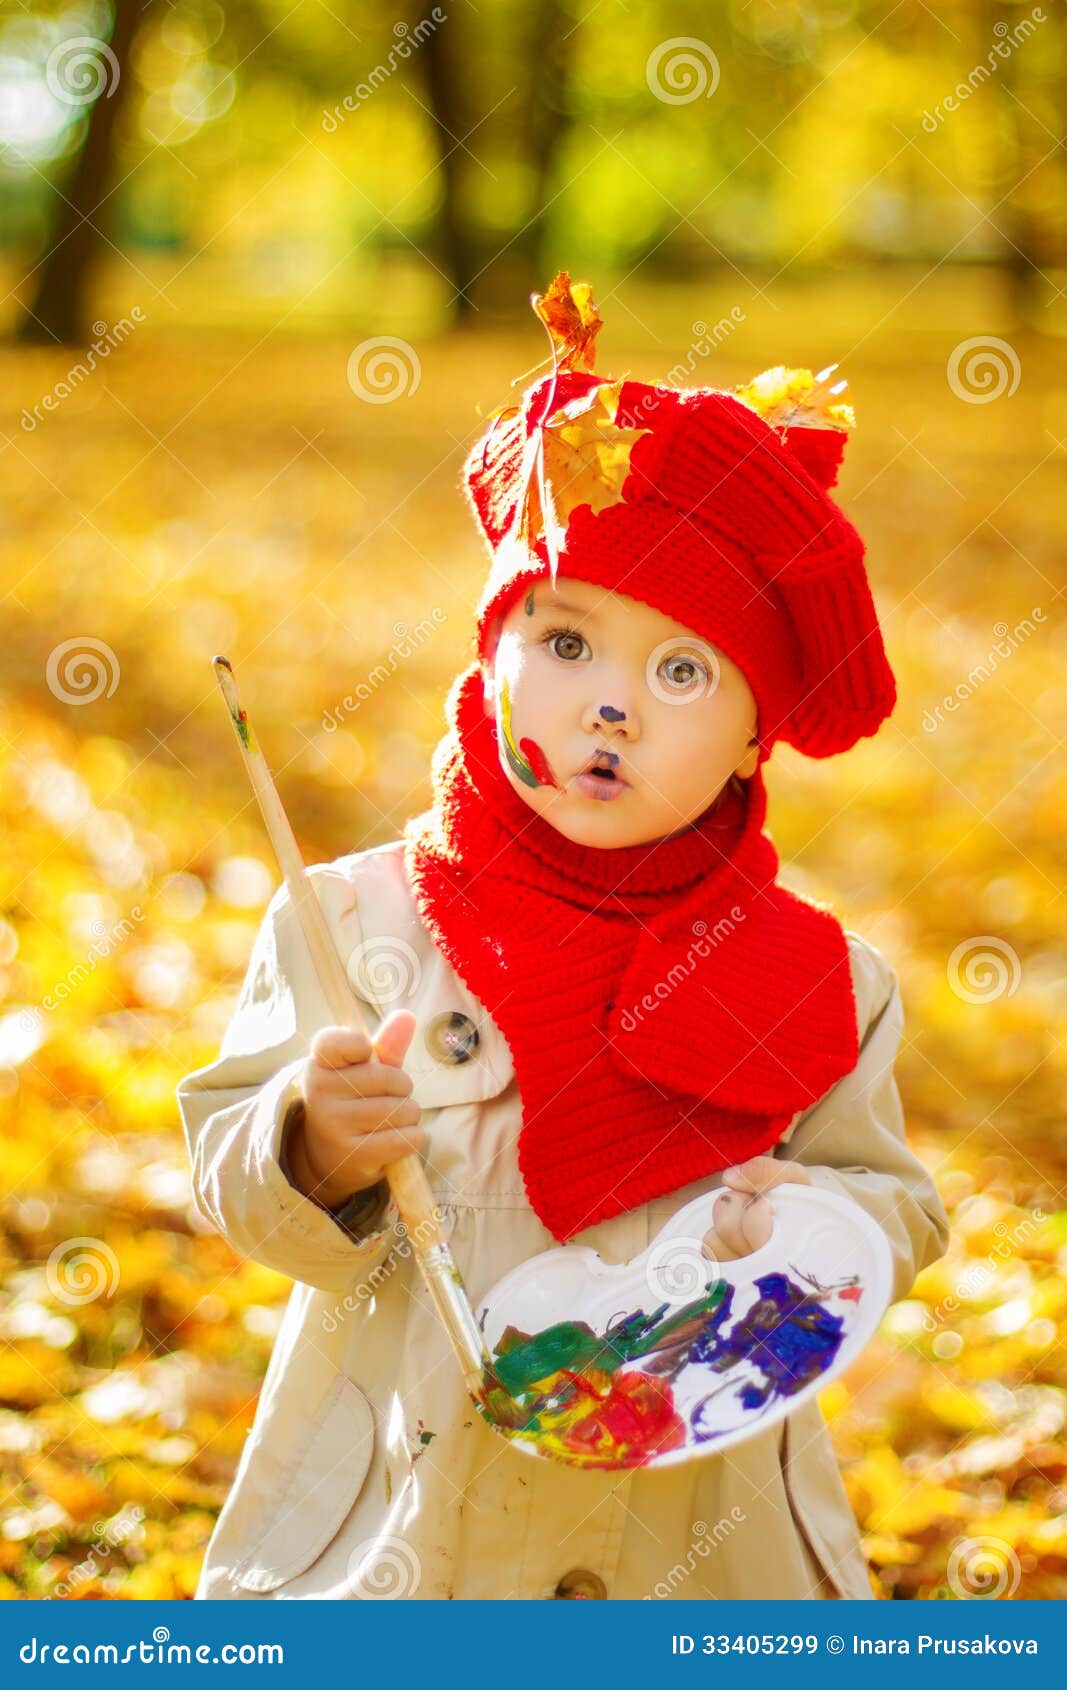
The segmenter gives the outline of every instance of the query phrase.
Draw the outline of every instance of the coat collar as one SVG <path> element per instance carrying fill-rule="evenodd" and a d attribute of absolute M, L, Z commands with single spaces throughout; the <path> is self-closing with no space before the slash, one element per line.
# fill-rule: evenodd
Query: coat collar
<path fill-rule="evenodd" d="M 468 1102 L 483 1102 L 501 1093 L 515 1078 L 508 1042 L 486 1009 L 465 985 L 436 946 L 420 920 L 404 870 L 402 840 L 343 857 L 335 866 L 344 873 L 347 890 L 339 891 L 335 914 L 350 984 L 378 1021 L 398 1006 L 413 1011 L 418 1024 L 403 1064 L 413 1081 L 413 1098 L 424 1110 Z"/>

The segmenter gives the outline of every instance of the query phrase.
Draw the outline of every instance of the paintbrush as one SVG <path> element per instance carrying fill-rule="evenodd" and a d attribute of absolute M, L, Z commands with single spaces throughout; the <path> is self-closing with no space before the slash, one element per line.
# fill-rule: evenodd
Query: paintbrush
<path fill-rule="evenodd" d="M 484 1418 L 498 1430 L 523 1427 L 529 1416 L 500 1385 L 444 1232 L 423 1165 L 417 1153 L 410 1152 L 386 1168 L 386 1176 L 428 1292 L 461 1368 L 467 1391 Z M 364 1016 L 329 928 L 271 774 L 256 741 L 241 701 L 231 664 L 225 656 L 216 656 L 212 662 L 239 742 L 247 772 L 334 1023 L 367 1032 Z"/>

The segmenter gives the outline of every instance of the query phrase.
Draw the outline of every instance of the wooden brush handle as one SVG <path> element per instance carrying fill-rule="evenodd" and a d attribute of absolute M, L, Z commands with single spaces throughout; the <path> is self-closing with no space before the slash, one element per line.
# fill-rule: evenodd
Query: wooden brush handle
<path fill-rule="evenodd" d="M 334 1023 L 367 1032 L 365 1019 L 333 938 L 280 797 L 241 704 L 230 665 L 224 657 L 215 658 L 214 667 L 240 741 L 251 783 Z M 420 1155 L 411 1151 L 386 1168 L 386 1177 L 409 1236 L 427 1245 L 446 1242 Z"/>

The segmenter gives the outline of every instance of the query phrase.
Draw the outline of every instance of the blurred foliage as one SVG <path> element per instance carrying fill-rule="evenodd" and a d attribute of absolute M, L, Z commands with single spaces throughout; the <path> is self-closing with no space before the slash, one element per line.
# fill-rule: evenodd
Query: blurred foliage
<path fill-rule="evenodd" d="M 309 862 L 385 840 L 428 795 L 427 770 L 450 677 L 465 661 L 484 560 L 455 481 L 467 440 L 541 349 L 533 319 L 522 333 L 420 339 L 420 387 L 391 405 L 362 405 L 345 381 L 349 341 L 223 340 L 139 335 L 32 431 L 16 425 L 67 367 L 62 353 L 0 353 L 11 424 L 0 465 L 7 689 L 0 704 L 0 1133 L 4 1148 L 0 1279 L 0 1594 L 88 1597 L 190 1596 L 207 1535 L 239 1456 L 287 1288 L 275 1275 L 234 1257 L 193 1213 L 172 1088 L 180 1075 L 213 1058 L 276 875 L 209 665 L 215 650 L 229 653 Z M 1018 1558 L 1018 1597 L 1067 1593 L 1065 1386 L 1067 1220 L 1058 1195 L 1065 1163 L 1062 891 L 1067 779 L 1056 741 L 1067 703 L 1067 642 L 1054 541 L 1056 441 L 1064 436 L 1062 372 L 1045 345 L 1019 338 L 1019 390 L 979 406 L 950 391 L 944 359 L 965 322 L 995 320 L 996 279 L 927 283 L 899 310 L 824 283 L 753 314 L 692 378 L 736 383 L 764 365 L 769 344 L 813 365 L 840 356 L 859 412 L 840 494 L 862 531 L 901 697 L 889 724 L 845 756 L 814 764 L 779 746 L 768 768 L 772 825 L 792 884 L 831 901 L 844 921 L 880 945 L 901 974 L 908 1022 L 899 1073 L 913 1141 L 936 1171 L 955 1223 L 952 1250 L 888 1316 L 878 1339 L 825 1401 L 880 1593 L 945 1597 L 954 1544 L 989 1535 Z M 688 349 L 643 327 L 717 319 L 729 294 L 634 288 L 606 316 L 601 367 L 660 378 Z M 934 715 L 997 635 L 1042 612 L 939 726 Z M 952 987 L 952 953 L 975 944 L 1019 965 L 998 983 L 962 972 L 973 1002 Z"/>
<path fill-rule="evenodd" d="M 1033 320 L 1062 319 L 1067 160 L 1057 143 L 1067 51 L 1063 9 L 981 0 L 726 0 L 654 0 L 636 9 L 620 0 L 489 0 L 450 10 L 432 27 L 433 7 L 355 0 L 339 9 L 310 0 L 176 0 L 141 9 L 101 218 L 100 258 L 121 271 L 124 311 L 135 301 L 158 322 L 271 320 L 283 308 L 299 322 L 350 321 L 351 309 L 370 314 L 396 264 L 415 257 L 415 309 L 430 304 L 443 324 L 463 287 L 479 309 L 498 310 L 562 264 L 606 276 L 645 263 L 663 276 L 713 268 L 738 280 L 818 273 L 826 265 L 912 261 L 997 262 L 1026 277 Z M 2 242 L 22 254 L 41 250 L 91 121 L 92 104 L 61 98 L 63 41 L 113 33 L 106 0 L 54 0 L 0 17 L 0 172 L 8 207 Z M 664 41 L 689 40 L 688 57 L 657 59 Z"/>
<path fill-rule="evenodd" d="M 823 1397 L 879 1595 L 958 1596 L 960 1546 L 992 1542 L 1015 1597 L 1067 1595 L 1067 1290 L 1063 891 L 1067 782 L 1059 741 L 1067 697 L 1058 470 L 1066 437 L 1062 7 L 943 116 L 943 101 L 1032 8 L 974 0 L 730 0 L 722 6 L 479 0 L 399 62 L 395 49 L 431 9 L 255 0 L 179 0 L 140 8 L 112 148 L 90 299 L 102 344 L 91 367 L 59 349 L 0 351 L 5 410 L 0 458 L 0 1139 L 0 1597 L 187 1597 L 246 1436 L 287 1284 L 230 1253 L 193 1212 L 174 1098 L 177 1078 L 214 1057 L 276 876 L 209 664 L 227 651 L 309 862 L 382 842 L 425 801 L 447 683 L 471 653 L 472 611 L 486 566 L 456 482 L 467 443 L 546 347 L 520 301 L 561 263 L 594 281 L 606 321 L 599 364 L 608 373 L 731 385 L 771 364 L 842 365 L 858 410 L 840 495 L 863 534 L 901 701 L 877 738 L 821 764 L 779 747 L 767 768 L 772 828 L 791 884 L 828 902 L 898 968 L 908 1018 L 898 1069 L 912 1141 L 935 1171 L 954 1222 L 952 1249 L 888 1315 L 876 1343 Z M 0 258 L 7 325 L 18 321 L 89 133 L 93 107 L 56 97 L 53 55 L 78 36 L 113 37 L 106 0 L 0 9 Z M 675 36 L 708 43 L 719 71 L 713 98 L 673 104 L 649 90 L 649 56 Z M 361 403 L 349 379 L 355 342 L 374 333 L 408 337 L 409 391 L 389 405 Z M 967 336 L 1008 337 L 1019 383 L 985 404 L 947 379 L 952 353 Z M 451 328 L 462 283 L 479 327 Z M 126 316 L 137 326 L 113 345 L 103 328 Z"/>

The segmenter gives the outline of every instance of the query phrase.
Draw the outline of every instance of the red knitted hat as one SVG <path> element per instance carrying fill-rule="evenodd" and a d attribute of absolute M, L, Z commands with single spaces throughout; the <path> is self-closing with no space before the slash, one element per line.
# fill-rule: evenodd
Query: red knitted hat
<path fill-rule="evenodd" d="M 896 694 L 863 561 L 865 543 L 827 492 L 836 480 L 852 415 L 827 371 L 769 370 L 741 389 L 676 389 L 592 374 L 595 337 L 601 325 L 588 284 L 574 284 L 563 271 L 533 303 L 553 342 L 553 371 L 528 387 L 520 404 L 500 410 L 466 459 L 463 484 L 493 555 L 492 569 L 478 608 L 479 657 L 488 662 L 496 626 L 517 595 L 548 574 L 577 578 L 646 602 L 716 645 L 742 669 L 756 698 L 761 762 L 780 738 L 812 757 L 827 757 L 874 733 L 893 708 Z"/>

